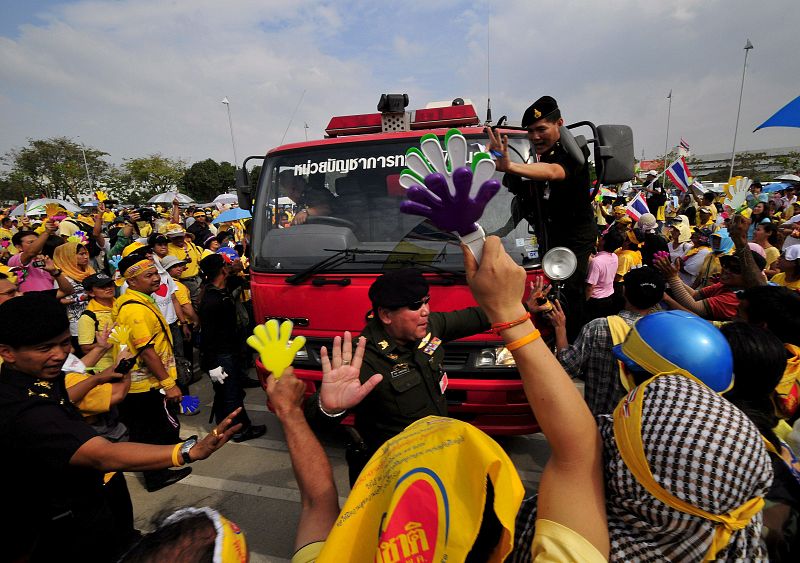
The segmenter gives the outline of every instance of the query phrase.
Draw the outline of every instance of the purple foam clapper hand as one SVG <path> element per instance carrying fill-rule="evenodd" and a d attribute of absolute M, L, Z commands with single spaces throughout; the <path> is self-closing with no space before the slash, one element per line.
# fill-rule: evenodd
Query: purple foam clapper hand
<path fill-rule="evenodd" d="M 458 234 L 462 243 L 468 246 L 479 263 L 485 239 L 485 233 L 478 223 L 486 206 L 499 190 L 500 184 L 495 180 L 487 180 L 482 183 L 475 196 L 471 198 L 470 191 L 472 186 L 473 174 L 469 167 L 460 167 L 453 173 L 454 195 L 450 194 L 447 181 L 442 174 L 436 173 L 428 175 L 425 179 L 425 187 L 417 185 L 411 186 L 407 191 L 408 200 L 401 203 L 401 212 L 427 217 L 435 226 L 444 231 L 452 231 Z"/>

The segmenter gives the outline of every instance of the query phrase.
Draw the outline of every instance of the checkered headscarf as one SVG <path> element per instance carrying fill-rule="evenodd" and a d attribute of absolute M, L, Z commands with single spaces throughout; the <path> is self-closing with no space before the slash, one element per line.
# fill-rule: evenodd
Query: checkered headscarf
<path fill-rule="evenodd" d="M 642 438 L 646 458 L 656 482 L 674 496 L 709 513 L 717 515 L 728 513 L 751 499 L 766 494 L 773 480 L 771 464 L 759 432 L 746 415 L 708 388 L 684 376 L 670 375 L 657 378 L 645 388 L 642 415 Z M 715 522 L 679 511 L 654 497 L 639 483 L 624 463 L 616 444 L 611 416 L 603 416 L 599 421 L 604 447 L 608 521 L 611 544 L 611 561 L 702 561 L 708 553 L 716 527 Z M 762 517 L 759 512 L 744 529 L 733 532 L 729 544 L 716 555 L 719 561 L 767 559 L 760 542 Z"/>
<path fill-rule="evenodd" d="M 646 458 L 656 482 L 673 495 L 711 514 L 723 514 L 768 491 L 773 477 L 771 464 L 758 430 L 742 412 L 708 388 L 684 376 L 660 376 L 646 387 L 642 412 L 642 437 Z M 663 562 L 697 562 L 707 557 L 717 523 L 673 509 L 651 495 L 636 479 L 624 463 L 616 444 L 612 417 L 606 414 L 598 419 L 604 446 L 607 515 L 611 545 L 609 561 Z M 759 512 L 744 529 L 733 532 L 728 546 L 717 553 L 718 561 L 746 561 L 767 560 L 767 553 L 759 541 L 763 518 Z M 530 547 L 535 534 L 536 496 L 524 500 L 518 514 L 515 532 L 515 549 L 509 560 L 513 563 L 530 563 L 531 557 Z"/>

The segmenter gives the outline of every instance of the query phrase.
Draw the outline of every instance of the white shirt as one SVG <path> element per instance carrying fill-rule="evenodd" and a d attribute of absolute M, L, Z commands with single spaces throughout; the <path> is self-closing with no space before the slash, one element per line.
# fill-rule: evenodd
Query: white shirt
<path fill-rule="evenodd" d="M 706 257 L 711 250 L 710 247 L 704 247 L 684 261 L 683 268 L 679 273 L 681 280 L 686 284 L 691 286 L 694 282 Z"/>

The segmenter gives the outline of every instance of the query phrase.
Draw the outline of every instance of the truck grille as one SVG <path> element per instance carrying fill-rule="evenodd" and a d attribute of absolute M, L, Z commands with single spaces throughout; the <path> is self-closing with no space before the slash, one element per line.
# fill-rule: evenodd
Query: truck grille
<path fill-rule="evenodd" d="M 460 370 L 466 368 L 470 355 L 468 350 L 456 349 L 446 349 L 443 361 L 443 367 L 447 370 Z"/>

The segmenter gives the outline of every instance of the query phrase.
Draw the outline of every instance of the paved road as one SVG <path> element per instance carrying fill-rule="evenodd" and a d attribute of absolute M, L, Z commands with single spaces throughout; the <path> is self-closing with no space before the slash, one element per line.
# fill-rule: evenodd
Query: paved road
<path fill-rule="evenodd" d="M 280 422 L 266 409 L 264 393 L 259 389 L 249 389 L 245 404 L 249 414 L 255 424 L 265 423 L 269 430 L 264 437 L 239 444 L 231 442 L 209 459 L 193 464 L 193 473 L 183 481 L 154 493 L 147 493 L 136 474 L 126 474 L 133 502 L 137 528 L 150 532 L 154 516 L 184 506 L 211 506 L 239 525 L 246 532 L 252 563 L 289 561 L 293 550 L 294 530 L 299 516 L 300 500 Z M 534 491 L 550 450 L 541 434 L 528 436 L 505 438 L 499 440 L 514 462 L 528 491 Z M 194 417 L 181 417 L 183 437 L 206 434 L 212 427 L 208 422 L 209 407 L 213 393 L 209 382 L 205 380 L 192 386 L 192 391 L 200 396 L 203 410 Z M 343 440 L 331 439 L 323 444 L 331 460 L 342 503 L 349 490 Z"/>

